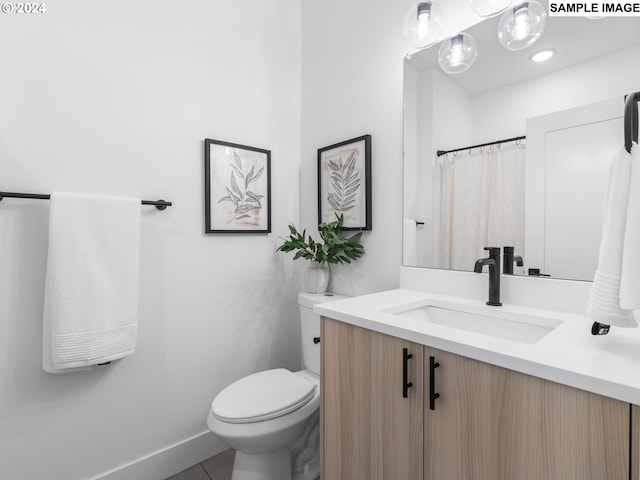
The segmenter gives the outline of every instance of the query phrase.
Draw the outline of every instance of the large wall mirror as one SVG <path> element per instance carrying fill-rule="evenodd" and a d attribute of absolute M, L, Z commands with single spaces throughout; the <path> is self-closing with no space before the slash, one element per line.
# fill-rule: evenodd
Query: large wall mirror
<path fill-rule="evenodd" d="M 640 90 L 640 18 L 623 17 L 592 19 L 577 17 L 549 17 L 543 35 L 530 48 L 509 52 L 497 41 L 498 16 L 484 21 L 466 30 L 477 40 L 477 59 L 467 71 L 448 75 L 437 66 L 439 44 L 406 57 L 404 67 L 404 180 L 403 265 L 472 271 L 476 259 L 487 256 L 484 247 L 514 247 L 513 274 L 592 281 L 596 269 L 602 228 L 603 201 L 611 161 L 624 144 L 623 119 L 625 94 Z M 533 63 L 530 56 L 548 48 L 556 54 L 546 62 Z"/>

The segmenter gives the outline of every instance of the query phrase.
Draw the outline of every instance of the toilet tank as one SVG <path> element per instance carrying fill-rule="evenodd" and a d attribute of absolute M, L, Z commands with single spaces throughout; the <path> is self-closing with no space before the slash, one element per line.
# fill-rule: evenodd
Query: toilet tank
<path fill-rule="evenodd" d="M 301 334 L 303 361 L 304 367 L 319 375 L 320 373 L 320 344 L 313 340 L 320 338 L 320 316 L 313 312 L 313 306 L 317 304 L 346 298 L 345 296 L 328 293 L 322 294 L 300 293 L 298 298 L 300 310 Z"/>

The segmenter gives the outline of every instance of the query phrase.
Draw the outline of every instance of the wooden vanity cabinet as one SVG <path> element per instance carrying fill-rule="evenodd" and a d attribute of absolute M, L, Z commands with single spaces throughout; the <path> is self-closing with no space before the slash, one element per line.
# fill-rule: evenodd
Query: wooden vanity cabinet
<path fill-rule="evenodd" d="M 426 480 L 623 480 L 629 479 L 630 405 L 626 403 L 457 355 L 425 347 L 426 360 L 433 356 L 439 366 L 433 369 L 435 393 L 439 393 L 433 410 L 425 409 L 425 454 L 424 467 Z"/>
<path fill-rule="evenodd" d="M 321 400 L 321 476 L 327 480 L 423 480 L 423 448 L 423 346 L 361 328 L 323 318 L 321 333 L 321 373 L 322 377 Z M 405 347 L 411 358 L 407 358 L 407 383 L 414 383 L 406 390 L 408 398 L 403 398 L 403 364 Z"/>
<path fill-rule="evenodd" d="M 324 480 L 639 480 L 638 468 L 640 453 L 640 408 L 605 397 L 343 323 L 323 318 L 321 338 L 322 365 L 321 414 L 321 473 Z M 407 361 L 408 381 L 413 384 L 403 398 L 403 352 L 405 348 L 413 356 Z"/>
<path fill-rule="evenodd" d="M 631 471 L 630 480 L 640 480 L 640 406 L 632 405 L 631 410 L 631 461 L 630 465 Z"/>

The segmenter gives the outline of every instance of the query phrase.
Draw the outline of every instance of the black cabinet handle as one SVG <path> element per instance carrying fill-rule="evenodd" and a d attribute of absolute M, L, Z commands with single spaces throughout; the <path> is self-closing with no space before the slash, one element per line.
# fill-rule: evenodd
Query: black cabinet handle
<path fill-rule="evenodd" d="M 321 340 L 320 337 L 314 337 L 313 339 L 313 343 L 315 344 L 319 344 Z"/>
<path fill-rule="evenodd" d="M 434 356 L 429 356 L 430 364 L 430 410 L 435 410 L 435 400 L 440 397 L 439 393 L 435 393 L 435 369 L 441 365 L 436 362 Z"/>
<path fill-rule="evenodd" d="M 409 353 L 407 348 L 403 348 L 403 379 L 402 383 L 403 387 L 402 394 L 403 398 L 408 398 L 408 389 L 414 385 L 410 382 L 408 382 L 408 360 L 414 356 Z"/>

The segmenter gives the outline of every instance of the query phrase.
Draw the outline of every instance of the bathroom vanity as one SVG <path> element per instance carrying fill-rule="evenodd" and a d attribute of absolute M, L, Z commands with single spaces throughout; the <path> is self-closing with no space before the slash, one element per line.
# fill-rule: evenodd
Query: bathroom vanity
<path fill-rule="evenodd" d="M 590 336 L 588 320 L 580 313 L 535 308 L 506 303 L 503 307 L 488 307 L 483 300 L 404 289 L 400 289 L 325 304 L 315 311 L 322 314 L 321 421 L 322 476 L 329 479 L 522 480 L 616 480 L 639 479 L 640 429 L 640 332 L 636 329 L 618 329 L 608 338 Z"/>
<path fill-rule="evenodd" d="M 328 480 L 640 480 L 640 329 L 614 329 L 602 338 L 590 334 L 592 323 L 584 314 L 598 260 L 604 192 L 611 158 L 622 145 L 623 95 L 637 89 L 640 43 L 638 20 L 607 18 L 595 23 L 583 18 L 550 18 L 535 49 L 551 48 L 571 61 L 532 65 L 528 48 L 518 52 L 504 50 L 495 40 L 498 15 L 464 30 L 477 38 L 479 54 L 473 66 L 461 75 L 445 75 L 438 66 L 438 46 L 407 55 L 404 65 L 403 261 L 399 289 L 325 304 L 315 311 L 322 315 L 321 420 L 322 476 Z M 510 169 L 503 185 L 491 184 L 482 192 L 511 192 L 500 199 L 482 197 L 478 174 L 463 174 L 460 159 L 480 172 L 482 146 L 498 145 L 526 153 L 524 163 L 519 154 L 504 160 Z M 496 275 L 493 282 L 478 272 L 482 249 L 493 246 L 520 255 L 531 276 Z M 502 306 L 486 306 L 488 284 L 492 303 L 491 284 L 500 285 Z M 472 201 L 453 203 L 453 192 L 461 192 Z M 485 204 L 510 208 L 478 209 Z M 448 175 L 455 162 L 459 176 Z M 567 219 L 581 228 L 567 228 Z"/>

